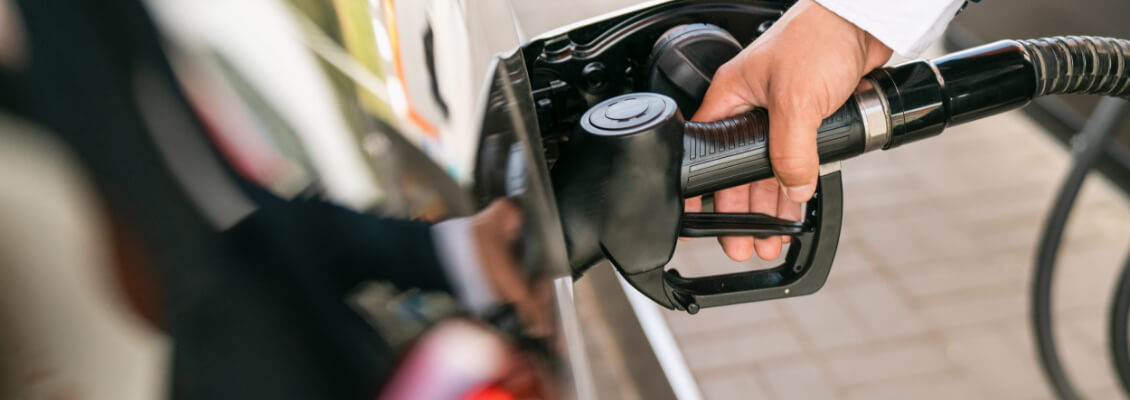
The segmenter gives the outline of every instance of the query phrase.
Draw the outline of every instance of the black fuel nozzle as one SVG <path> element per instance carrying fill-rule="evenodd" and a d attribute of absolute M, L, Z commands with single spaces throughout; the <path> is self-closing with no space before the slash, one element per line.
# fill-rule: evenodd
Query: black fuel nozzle
<path fill-rule="evenodd" d="M 822 287 L 831 265 L 839 237 L 841 185 L 838 170 L 822 175 L 815 197 L 808 203 L 805 221 L 790 221 L 759 214 L 683 213 L 683 199 L 694 195 L 687 186 L 721 189 L 744 178 L 752 167 L 746 161 L 760 159 L 764 173 L 772 174 L 767 159 L 766 120 L 754 114 L 710 124 L 686 123 L 671 97 L 652 93 L 635 93 L 612 98 L 586 111 L 578 126 L 582 132 L 553 168 L 553 180 L 570 258 L 576 276 L 601 258 L 607 258 L 636 289 L 665 307 L 696 312 L 700 308 L 812 293 Z M 720 236 L 733 234 L 763 236 L 787 235 L 794 238 L 782 265 L 772 269 L 703 277 L 685 277 L 662 268 L 671 258 L 678 236 Z M 860 135 L 858 124 L 840 124 L 845 128 L 826 129 L 844 134 Z M 743 170 L 734 173 L 733 164 Z M 704 156 L 694 153 L 701 147 Z"/>

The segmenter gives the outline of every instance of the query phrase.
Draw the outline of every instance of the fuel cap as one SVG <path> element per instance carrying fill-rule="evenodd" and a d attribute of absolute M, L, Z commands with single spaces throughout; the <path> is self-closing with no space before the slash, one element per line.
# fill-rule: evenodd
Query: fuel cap
<path fill-rule="evenodd" d="M 605 117 L 616 121 L 628 120 L 642 115 L 647 111 L 649 104 L 646 100 L 642 101 L 637 97 L 632 97 L 612 104 L 605 109 Z"/>
<path fill-rule="evenodd" d="M 654 46 L 647 66 L 647 86 L 649 91 L 666 95 L 674 99 L 685 116 L 692 116 L 701 102 L 717 69 L 740 52 L 743 46 L 726 30 L 716 25 L 697 23 L 674 27 L 663 34 Z"/>
<path fill-rule="evenodd" d="M 677 110 L 674 101 L 665 96 L 652 93 L 634 93 L 616 97 L 605 101 L 591 108 L 582 119 L 582 124 L 589 133 L 605 136 L 612 136 L 630 134 L 645 130 L 657 124 L 672 118 Z"/>

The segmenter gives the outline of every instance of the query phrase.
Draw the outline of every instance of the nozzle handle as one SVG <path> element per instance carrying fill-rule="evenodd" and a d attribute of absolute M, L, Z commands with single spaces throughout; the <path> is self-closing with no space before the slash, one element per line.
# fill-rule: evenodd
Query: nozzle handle
<path fill-rule="evenodd" d="M 769 156 L 769 120 L 767 111 L 761 107 L 736 116 L 713 122 L 687 122 L 685 126 L 684 147 L 681 176 L 684 197 L 692 197 L 774 176 Z M 843 160 L 863 153 L 867 148 L 867 130 L 855 98 L 824 120 L 817 132 L 818 153 L 821 163 Z"/>

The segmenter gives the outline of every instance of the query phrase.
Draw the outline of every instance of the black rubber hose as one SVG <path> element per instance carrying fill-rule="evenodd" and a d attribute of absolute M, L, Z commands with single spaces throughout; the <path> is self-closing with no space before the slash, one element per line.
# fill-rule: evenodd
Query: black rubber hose
<path fill-rule="evenodd" d="M 1036 73 L 1037 83 L 1035 97 L 1057 94 L 1088 94 L 1126 98 L 1130 97 L 1130 40 L 1104 37 L 1086 36 L 1059 36 L 1053 37 L 1018 41 L 1028 53 Z"/>
<path fill-rule="evenodd" d="M 1130 283 L 1130 257 L 1127 257 L 1117 285 L 1116 293 L 1111 305 L 1110 325 L 1108 330 L 1112 360 L 1124 393 L 1130 394 L 1130 340 L 1128 336 L 1130 329 Z"/>
<path fill-rule="evenodd" d="M 1073 165 L 1063 184 L 1045 224 L 1037 250 L 1032 290 L 1032 315 L 1036 346 L 1046 375 L 1059 398 L 1067 400 L 1080 399 L 1078 394 L 1066 375 L 1055 344 L 1052 314 L 1052 279 L 1054 275 L 1056 260 L 1068 217 L 1087 174 L 1097 161 L 1103 149 L 1115 132 L 1127 109 L 1127 103 L 1114 99 L 1103 99 L 1099 104 L 1095 112 L 1080 134 L 1083 140 L 1073 155 Z"/>
<path fill-rule="evenodd" d="M 1051 313 L 1051 293 L 1055 262 L 1067 219 L 1083 181 L 1093 162 L 1081 161 L 1078 158 L 1062 187 L 1046 223 L 1039 245 L 1033 285 L 1032 303 L 1036 345 L 1046 374 L 1053 388 L 1060 399 L 1073 400 L 1080 398 L 1067 377 L 1057 350 L 1054 337 L 1054 326 Z"/>

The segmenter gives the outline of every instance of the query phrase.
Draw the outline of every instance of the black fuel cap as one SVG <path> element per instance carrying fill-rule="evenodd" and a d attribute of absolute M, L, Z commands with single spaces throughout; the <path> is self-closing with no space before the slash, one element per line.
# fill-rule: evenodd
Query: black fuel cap
<path fill-rule="evenodd" d="M 715 25 L 700 23 L 677 26 L 666 31 L 655 44 L 649 59 L 647 84 L 649 91 L 667 95 L 674 99 L 686 117 L 692 116 L 701 102 L 716 70 L 722 65 L 740 52 L 743 46 L 726 30 Z"/>

